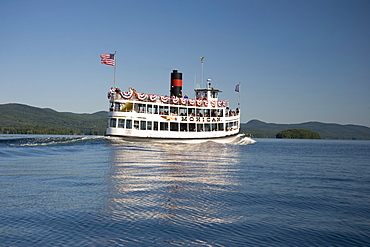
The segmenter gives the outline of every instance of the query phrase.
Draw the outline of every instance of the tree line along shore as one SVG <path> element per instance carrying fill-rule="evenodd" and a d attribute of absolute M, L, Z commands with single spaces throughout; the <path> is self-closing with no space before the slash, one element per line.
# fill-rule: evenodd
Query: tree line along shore
<path fill-rule="evenodd" d="M 39 134 L 62 135 L 104 135 L 107 124 L 107 118 L 108 112 L 102 111 L 90 114 L 81 114 L 66 112 L 58 112 L 52 109 L 46 108 L 39 108 L 21 104 L 2 104 L 0 107 L 0 134 Z M 252 138 L 284 138 L 315 139 L 319 138 L 326 139 L 342 139 L 365 140 L 370 140 L 370 128 L 365 126 L 353 125 L 343 125 L 330 123 L 312 122 L 297 124 L 285 124 L 267 123 L 257 120 L 253 120 L 241 124 L 241 133 L 245 133 Z"/>

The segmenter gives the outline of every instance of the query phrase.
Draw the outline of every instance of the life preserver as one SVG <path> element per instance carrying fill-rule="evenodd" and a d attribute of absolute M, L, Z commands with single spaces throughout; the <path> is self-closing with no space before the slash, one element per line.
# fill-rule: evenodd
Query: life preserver
<path fill-rule="evenodd" d="M 205 107 L 207 107 L 209 102 L 207 101 L 209 100 L 203 100 L 203 103 Z"/>
<path fill-rule="evenodd" d="M 141 101 L 146 99 L 148 95 L 144 93 L 137 93 L 136 96 L 140 101 L 141 99 Z"/>
<path fill-rule="evenodd" d="M 161 102 L 165 103 L 169 103 L 168 102 L 170 98 L 169 96 L 160 96 L 160 98 Z"/>
<path fill-rule="evenodd" d="M 196 100 L 196 105 L 198 106 L 202 106 L 203 101 L 201 100 Z"/>
<path fill-rule="evenodd" d="M 158 98 L 158 96 L 156 95 L 149 95 L 149 100 L 153 102 L 157 100 Z"/>
<path fill-rule="evenodd" d="M 214 107 L 218 104 L 217 103 L 216 101 L 211 101 L 211 106 Z"/>
<path fill-rule="evenodd" d="M 223 107 L 227 107 L 227 105 L 228 101 L 223 101 Z"/>
<path fill-rule="evenodd" d="M 223 102 L 222 101 L 218 101 L 217 103 L 218 107 L 222 107 L 223 106 Z"/>

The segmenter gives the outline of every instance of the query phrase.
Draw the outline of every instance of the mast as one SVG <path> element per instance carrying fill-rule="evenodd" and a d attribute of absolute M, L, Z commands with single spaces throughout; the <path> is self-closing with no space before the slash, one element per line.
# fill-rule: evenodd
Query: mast
<path fill-rule="evenodd" d="M 238 95 L 238 105 L 240 111 L 240 92 L 241 82 L 239 82 Z"/>
<path fill-rule="evenodd" d="M 200 81 L 201 79 L 200 88 L 203 88 L 203 83 L 204 77 L 203 79 L 204 65 L 204 57 L 200 57 L 201 61 L 201 76 Z"/>
<path fill-rule="evenodd" d="M 115 50 L 114 57 L 114 89 L 116 89 L 116 52 Z"/>

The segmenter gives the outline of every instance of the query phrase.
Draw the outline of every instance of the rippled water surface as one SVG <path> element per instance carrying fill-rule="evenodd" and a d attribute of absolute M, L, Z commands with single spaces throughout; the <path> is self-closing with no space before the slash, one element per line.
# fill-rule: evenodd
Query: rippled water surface
<path fill-rule="evenodd" d="M 241 141 L 229 144 L 211 142 L 178 144 L 172 143 L 148 143 L 126 142 L 116 138 L 90 137 L 1 135 L 0 143 L 0 246 L 370 246 L 370 141 L 296 140 L 257 139 L 256 143 L 249 145 Z"/>

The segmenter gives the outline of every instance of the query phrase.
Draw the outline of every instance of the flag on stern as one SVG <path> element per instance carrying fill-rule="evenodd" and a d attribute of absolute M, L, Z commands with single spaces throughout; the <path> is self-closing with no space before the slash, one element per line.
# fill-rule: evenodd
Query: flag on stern
<path fill-rule="evenodd" d="M 107 54 L 100 55 L 101 59 L 101 63 L 104 64 L 108 65 L 115 66 L 115 54 L 111 54 L 107 53 Z"/>
<path fill-rule="evenodd" d="M 240 83 L 236 85 L 235 88 L 235 92 L 240 92 Z"/>

